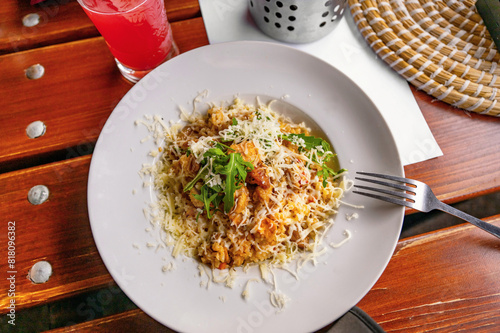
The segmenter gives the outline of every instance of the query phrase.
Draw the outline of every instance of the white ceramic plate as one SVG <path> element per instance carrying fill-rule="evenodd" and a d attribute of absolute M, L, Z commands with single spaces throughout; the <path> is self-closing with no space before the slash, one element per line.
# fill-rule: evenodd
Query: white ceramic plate
<path fill-rule="evenodd" d="M 237 93 L 246 98 L 258 96 L 278 99 L 305 112 L 324 132 L 338 154 L 341 167 L 348 169 L 351 177 L 359 170 L 403 175 L 403 169 L 391 134 L 381 115 L 366 95 L 342 73 L 321 60 L 291 48 L 265 42 L 235 42 L 207 46 L 183 54 L 162 65 L 134 86 L 119 103 L 103 128 L 92 158 L 88 186 L 88 206 L 91 225 L 96 244 L 106 266 L 116 282 L 134 303 L 157 321 L 175 330 L 186 332 L 305 332 L 320 329 L 344 314 L 366 294 L 382 273 L 392 254 L 400 233 L 404 212 L 403 208 L 349 193 L 344 198 L 345 202 L 366 207 L 362 210 L 343 205 L 324 243 L 338 243 L 344 239 L 344 229 L 352 232 L 352 238 L 340 248 L 327 247 L 327 253 L 319 258 L 316 266 L 308 265 L 299 273 L 300 281 L 284 270 L 275 271 L 279 291 L 291 298 L 282 312 L 271 306 L 268 292 L 274 289 L 269 283 L 252 283 L 249 300 L 242 299 L 241 293 L 248 279 L 261 276 L 256 267 L 239 274 L 233 289 L 212 283 L 209 288 L 200 286 L 201 277 L 194 259 L 171 259 L 170 249 L 156 249 L 145 244 L 159 244 L 156 231 L 147 232 L 148 224 L 142 210 L 154 197 L 137 174 L 143 163 L 154 163 L 147 155 L 154 145 L 152 140 L 140 143 L 148 134 L 146 127 L 133 125 L 145 115 L 161 114 L 165 120 L 179 120 L 179 106 L 191 111 L 193 99 L 202 91 L 208 90 L 206 101 L 228 100 Z M 162 272 L 162 266 L 175 262 L 176 270 Z M 345 216 L 358 212 L 359 218 L 348 221 Z"/>

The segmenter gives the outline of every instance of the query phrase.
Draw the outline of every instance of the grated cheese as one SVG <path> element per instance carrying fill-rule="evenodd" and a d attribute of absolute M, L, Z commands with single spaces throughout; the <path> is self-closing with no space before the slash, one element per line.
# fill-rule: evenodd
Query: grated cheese
<path fill-rule="evenodd" d="M 249 279 L 246 283 L 245 287 L 241 295 L 242 295 L 243 298 L 247 300 L 250 296 L 250 283 L 253 282 L 258 282 L 259 280 L 254 278 L 253 279 Z"/>
<path fill-rule="evenodd" d="M 346 219 L 347 221 L 351 221 L 351 220 L 359 218 L 359 214 L 357 213 L 352 213 L 350 214 L 346 214 Z"/>
<path fill-rule="evenodd" d="M 346 229 L 345 231 L 344 229 L 344 234 L 345 238 L 340 242 L 336 244 L 334 243 L 330 243 L 330 246 L 333 248 L 338 248 L 345 244 L 347 242 L 351 239 L 352 235 L 350 231 Z"/>
<path fill-rule="evenodd" d="M 151 150 L 149 155 L 156 158 L 155 164 L 144 164 L 140 172 L 145 187 L 154 186 L 157 193 L 157 202 L 152 203 L 145 214 L 153 226 L 160 228 L 164 244 L 171 247 L 174 259 L 182 254 L 212 265 L 211 273 L 202 263 L 198 267 L 201 279 L 200 286 L 209 288 L 211 282 L 223 284 L 233 289 L 236 279 L 234 266 L 224 270 L 216 270 L 227 264 L 243 265 L 245 272 L 249 263 L 258 263 L 262 280 L 275 287 L 269 297 L 272 305 L 282 310 L 290 299 L 279 290 L 272 267 L 281 267 L 297 258 L 298 270 L 308 262 L 317 263 L 317 258 L 327 252 L 322 244 L 326 233 L 333 224 L 331 216 L 336 214 L 344 193 L 353 185 L 341 174 L 331 177 L 325 187 L 317 174 L 319 162 L 333 153 L 324 151 L 324 146 L 314 147 L 305 153 L 301 148 L 306 146 L 306 142 L 298 136 L 292 136 L 291 142 L 284 142 L 281 135 L 292 133 L 309 133 L 309 129 L 303 124 L 296 124 L 277 114 L 267 105 L 245 105 L 238 98 L 229 106 L 212 105 L 207 117 L 196 110 L 196 99 L 191 113 L 181 108 L 181 121 L 166 123 L 161 116 L 146 116 L 135 125 L 145 125 L 151 134 L 142 140 L 153 139 L 160 149 Z M 234 207 L 243 206 L 237 214 L 238 223 L 231 215 L 216 211 L 212 219 L 208 219 L 203 209 L 183 189 L 200 169 L 207 172 L 203 182 L 211 187 L 225 187 L 225 181 L 210 162 L 190 174 L 190 168 L 195 168 L 205 159 L 204 154 L 215 146 L 215 142 L 229 142 L 244 158 L 263 170 L 271 185 L 271 191 L 256 195 L 258 185 L 243 184 L 244 189 L 251 187 L 250 199 L 235 195 Z M 238 253 L 247 254 L 251 247 L 255 257 L 248 256 L 242 261 L 236 261 Z M 249 279 L 242 294 L 245 299 L 249 297 Z M 165 272 L 173 269 L 170 263 L 162 268 Z M 199 191 L 201 186 L 197 184 L 192 190 Z M 287 269 L 297 280 L 297 274 Z M 199 96 L 206 96 L 206 92 L 202 92 Z"/>
<path fill-rule="evenodd" d="M 279 309 L 279 311 L 283 310 L 287 304 L 291 299 L 285 294 L 279 291 L 273 290 L 270 294 L 270 301 L 273 306 Z"/>
<path fill-rule="evenodd" d="M 259 264 L 259 268 L 261 275 L 262 280 L 266 282 L 268 282 L 269 281 L 270 271 L 268 264 L 264 263 L 260 263 L 262 264 Z"/>
<path fill-rule="evenodd" d="M 170 262 L 162 267 L 162 271 L 165 272 L 172 271 L 176 269 L 176 266 L 174 262 Z"/>

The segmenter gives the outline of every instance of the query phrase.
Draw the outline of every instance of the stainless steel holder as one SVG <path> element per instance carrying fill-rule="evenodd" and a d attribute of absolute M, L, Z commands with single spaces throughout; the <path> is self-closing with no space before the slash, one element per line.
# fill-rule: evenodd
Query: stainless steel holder
<path fill-rule="evenodd" d="M 347 0 L 281 0 L 277 1 L 273 0 L 249 0 L 249 9 L 255 23 L 264 33 L 273 38 L 281 41 L 293 43 L 306 43 L 315 41 L 329 34 L 337 25 L 343 15 L 347 5 Z"/>

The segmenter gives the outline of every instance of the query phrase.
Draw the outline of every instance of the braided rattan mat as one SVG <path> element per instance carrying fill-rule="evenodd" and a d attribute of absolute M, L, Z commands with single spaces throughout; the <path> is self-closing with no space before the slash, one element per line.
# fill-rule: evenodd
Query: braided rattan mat
<path fill-rule="evenodd" d="M 500 91 L 500 79 L 496 79 L 500 72 L 500 56 L 481 18 L 475 8 L 473 0 L 349 0 L 350 10 L 359 30 L 376 54 L 415 87 L 426 92 L 436 98 L 456 107 L 475 112 L 500 117 Z"/>

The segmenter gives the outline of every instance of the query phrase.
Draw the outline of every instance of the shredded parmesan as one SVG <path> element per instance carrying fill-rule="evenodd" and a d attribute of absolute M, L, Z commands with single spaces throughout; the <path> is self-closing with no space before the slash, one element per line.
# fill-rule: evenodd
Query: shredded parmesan
<path fill-rule="evenodd" d="M 241 294 L 244 299 L 248 299 L 250 296 L 250 283 L 253 282 L 257 282 L 260 280 L 253 278 L 248 280 L 242 293 L 243 294 Z"/>
<path fill-rule="evenodd" d="M 326 233 L 333 224 L 332 216 L 336 214 L 345 191 L 352 187 L 352 183 L 341 173 L 334 175 L 322 172 L 325 164 L 334 154 L 322 145 L 309 145 L 300 134 L 310 138 L 308 129 L 304 123 L 297 124 L 274 112 L 269 105 L 258 102 L 257 106 L 244 104 L 238 98 L 229 106 L 212 104 L 207 114 L 203 114 L 196 109 L 196 104 L 207 92 L 203 92 L 195 101 L 192 113 L 181 108 L 180 122 L 167 122 L 160 116 L 146 116 L 135 123 L 146 127 L 150 133 L 143 141 L 154 140 L 158 148 L 150 151 L 149 155 L 155 158 L 155 164 L 144 164 L 140 172 L 145 187 L 154 186 L 158 198 L 144 213 L 153 227 L 161 229 L 163 243 L 172 247 L 172 256 L 176 259 L 181 254 L 198 259 L 203 263 L 198 266 L 199 274 L 202 279 L 200 286 L 208 288 L 211 282 L 224 284 L 230 288 L 234 288 L 236 277 L 235 266 L 243 266 L 245 272 L 249 264 L 258 263 L 262 280 L 274 287 L 270 295 L 271 304 L 281 310 L 290 299 L 278 289 L 273 267 L 282 268 L 296 258 L 298 270 L 310 261 L 315 265 L 318 257 L 326 253 L 326 247 L 322 244 Z M 252 165 L 245 181 L 235 190 L 233 208 L 227 213 L 221 207 L 211 207 L 214 216 L 209 216 L 201 191 L 204 185 L 226 191 L 228 186 L 226 177 L 206 154 L 216 148 L 218 144 L 226 145 L 229 153 L 240 154 L 242 159 Z M 248 299 L 251 279 L 247 281 L 242 297 Z M 176 269 L 172 262 L 162 267 L 164 272 Z M 194 186 L 185 192 L 186 185 L 192 181 Z M 298 275 L 290 270 L 285 269 L 297 279 Z M 201 174 L 202 178 L 195 184 L 196 177 Z M 351 237 L 349 233 L 343 244 Z"/>
<path fill-rule="evenodd" d="M 344 232 L 345 238 L 340 242 L 336 244 L 334 243 L 330 243 L 330 246 L 333 248 L 338 248 L 345 244 L 347 242 L 351 239 L 352 235 L 350 231 L 346 229 Z"/>
<path fill-rule="evenodd" d="M 268 264 L 264 263 L 260 263 L 262 264 L 259 264 L 260 274 L 261 272 L 261 277 L 263 281 L 268 282 L 270 277 L 270 270 Z"/>
<path fill-rule="evenodd" d="M 169 263 L 163 266 L 162 269 L 163 272 L 167 272 L 172 271 L 176 269 L 176 264 L 173 262 L 169 262 Z"/>
<path fill-rule="evenodd" d="M 346 214 L 346 219 L 347 221 L 351 221 L 351 220 L 359 218 L 359 214 L 357 213 L 352 213 L 350 214 Z"/>
<path fill-rule="evenodd" d="M 285 294 L 275 290 L 273 290 L 270 294 L 270 301 L 272 305 L 280 310 L 280 311 L 284 309 L 286 305 L 290 300 L 290 298 Z"/>

